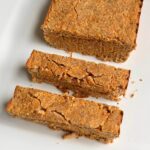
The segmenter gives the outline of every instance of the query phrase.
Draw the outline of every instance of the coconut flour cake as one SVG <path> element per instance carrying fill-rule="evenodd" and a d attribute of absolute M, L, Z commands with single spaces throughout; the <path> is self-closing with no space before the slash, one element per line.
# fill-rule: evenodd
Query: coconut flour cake
<path fill-rule="evenodd" d="M 46 17 L 42 28 L 44 35 L 45 40 L 51 45 L 58 48 L 73 52 L 79 52 L 84 54 L 93 55 L 103 60 L 119 62 L 125 61 L 128 57 L 130 52 L 135 48 L 136 44 L 136 40 L 142 4 L 142 0 L 52 0 Z"/>
<path fill-rule="evenodd" d="M 110 106 L 89 101 L 84 100 L 66 95 L 58 95 L 35 89 L 17 86 L 15 90 L 13 98 L 9 101 L 6 108 L 8 113 L 13 116 L 18 117 L 36 122 L 42 123 L 54 129 L 59 129 L 67 131 L 72 132 L 80 136 L 84 136 L 100 141 L 108 143 L 112 142 L 114 138 L 118 137 L 120 133 L 120 126 L 122 121 L 123 113 L 118 107 Z"/>
<path fill-rule="evenodd" d="M 89 96 L 98 97 L 103 97 L 112 100 L 116 100 L 114 101 L 120 100 L 120 96 L 124 96 L 128 85 L 130 74 L 130 70 L 120 69 L 122 68 L 117 68 L 103 64 L 97 64 L 95 63 L 68 57 L 61 56 L 53 54 L 49 54 L 34 50 L 28 60 L 26 64 L 26 67 L 28 71 L 31 75 L 32 76 L 32 80 L 36 82 L 46 82 L 51 83 L 55 85 L 64 91 L 71 90 L 74 92 L 75 96 L 80 97 L 85 97 Z"/>

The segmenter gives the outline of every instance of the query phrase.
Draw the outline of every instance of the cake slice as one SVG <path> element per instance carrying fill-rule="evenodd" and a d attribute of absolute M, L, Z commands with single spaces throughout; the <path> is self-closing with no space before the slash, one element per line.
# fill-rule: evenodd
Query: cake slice
<path fill-rule="evenodd" d="M 84 136 L 100 141 L 107 143 L 112 142 L 114 138 L 118 137 L 120 133 L 120 125 L 122 121 L 123 113 L 118 107 L 110 106 L 102 104 L 84 100 L 66 95 L 59 95 L 46 92 L 41 90 L 17 86 L 15 90 L 13 98 L 8 102 L 6 110 L 10 115 L 21 118 L 29 120 L 36 122 L 42 123 L 54 129 L 59 129 L 67 131 L 72 132 L 80 136 Z"/>
<path fill-rule="evenodd" d="M 103 97 L 108 99 L 117 101 L 120 100 L 120 97 L 125 95 L 125 93 L 127 88 L 130 75 L 130 71 L 128 70 L 117 68 L 103 64 L 98 64 L 77 59 L 73 58 L 56 55 L 53 54 L 49 54 L 34 50 L 31 55 L 26 64 L 26 67 L 28 71 L 31 75 L 32 76 L 32 80 L 36 82 L 45 82 L 52 83 L 64 91 L 68 90 L 68 89 L 73 91 L 75 96 L 80 97 L 85 97 L 89 96 L 98 97 Z"/>
<path fill-rule="evenodd" d="M 45 40 L 51 45 L 58 48 L 73 52 L 78 52 L 89 55 L 93 55 L 102 60 L 118 62 L 124 62 L 128 58 L 129 54 L 136 46 L 136 41 L 139 23 L 139 21 L 143 0 L 52 0 L 47 14 L 44 22 L 41 28 L 42 28 Z"/>

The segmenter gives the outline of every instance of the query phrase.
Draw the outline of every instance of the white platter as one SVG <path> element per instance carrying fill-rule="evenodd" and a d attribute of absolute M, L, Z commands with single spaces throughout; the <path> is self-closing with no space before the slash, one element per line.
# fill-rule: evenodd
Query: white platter
<path fill-rule="evenodd" d="M 130 82 L 126 97 L 119 104 L 107 101 L 100 98 L 99 99 L 89 98 L 98 102 L 106 103 L 112 105 L 116 105 L 124 110 L 124 117 L 122 125 L 120 138 L 116 139 L 113 144 L 106 145 L 89 139 L 83 138 L 68 140 L 64 140 L 60 137 L 64 132 L 50 130 L 50 129 L 44 126 L 18 119 L 11 118 L 5 111 L 5 103 L 12 97 L 14 89 L 16 85 L 28 86 L 30 87 L 39 88 L 56 93 L 60 93 L 54 86 L 46 84 L 35 84 L 30 81 L 24 67 L 26 61 L 33 49 L 43 50 L 45 52 L 54 53 L 67 56 L 70 55 L 61 50 L 57 50 L 48 46 L 42 38 L 42 34 L 40 28 L 49 5 L 49 0 L 12 0 L 14 1 L 6 0 L 0 0 L 0 150 L 8 150 L 12 149 L 19 150 L 33 149 L 39 150 L 43 149 L 48 150 L 52 149 L 57 150 L 59 149 L 64 150 L 86 149 L 99 150 L 99 149 L 108 150 L 116 149 L 115 150 L 150 150 L 150 0 L 145 0 L 144 2 L 138 35 L 137 46 L 136 51 L 133 51 L 127 62 L 120 64 L 106 63 L 120 67 L 127 68 L 132 70 Z M 75 53 L 73 53 L 73 57 L 91 61 L 101 62 L 93 57 L 85 56 Z M 135 94 L 133 98 L 129 97 L 133 93 Z M 140 81 L 141 78 L 144 81 Z M 134 84 L 131 82 L 134 81 Z"/>

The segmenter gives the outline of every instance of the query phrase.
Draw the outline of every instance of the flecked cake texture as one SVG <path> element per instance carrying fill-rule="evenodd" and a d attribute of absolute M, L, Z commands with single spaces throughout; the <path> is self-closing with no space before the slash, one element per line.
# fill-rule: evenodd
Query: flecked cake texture
<path fill-rule="evenodd" d="M 36 82 L 43 82 L 52 83 L 56 86 L 65 91 L 68 89 L 73 91 L 75 96 L 78 97 L 86 97 L 90 96 L 97 97 L 103 97 L 108 99 L 117 101 L 120 100 L 120 97 L 125 95 L 126 90 L 127 88 L 130 75 L 130 70 L 128 70 L 117 68 L 103 64 L 97 64 L 95 63 L 68 57 L 61 56 L 52 54 L 49 54 L 34 50 L 31 55 L 26 64 L 26 67 L 28 71 L 31 75 L 32 76 L 32 80 Z"/>
<path fill-rule="evenodd" d="M 54 129 L 59 129 L 67 131 L 72 132 L 80 136 L 84 136 L 100 141 L 107 143 L 112 142 L 114 138 L 118 137 L 120 133 L 120 125 L 122 121 L 123 113 L 118 107 L 110 106 L 93 102 L 91 101 L 84 100 L 66 95 L 58 95 L 35 89 L 21 87 L 17 86 L 15 90 L 13 98 L 8 102 L 6 110 L 10 115 L 37 122 L 42 123 Z"/>
<path fill-rule="evenodd" d="M 57 48 L 63 49 L 69 51 L 75 52 L 79 52 L 84 54 L 93 55 L 103 60 L 109 61 L 120 62 L 125 61 L 128 57 L 130 52 L 135 48 L 136 44 L 136 40 L 138 29 L 139 21 L 143 0 L 52 0 L 51 4 L 44 22 L 42 28 L 44 35 L 45 40 L 51 45 Z"/>

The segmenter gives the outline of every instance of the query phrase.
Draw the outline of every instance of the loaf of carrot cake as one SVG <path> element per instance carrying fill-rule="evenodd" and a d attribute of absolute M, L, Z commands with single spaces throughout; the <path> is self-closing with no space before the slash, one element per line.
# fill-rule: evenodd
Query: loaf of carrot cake
<path fill-rule="evenodd" d="M 120 133 L 120 125 L 122 121 L 123 113 L 118 107 L 110 106 L 80 99 L 66 95 L 59 95 L 46 92 L 41 90 L 17 86 L 15 90 L 13 98 L 8 102 L 6 110 L 10 115 L 29 120 L 45 124 L 46 125 L 53 129 L 59 129 L 77 134 L 80 136 L 84 136 L 100 141 L 107 143 L 112 142 L 114 138 L 118 137 Z"/>
<path fill-rule="evenodd" d="M 93 55 L 102 60 L 118 62 L 124 62 L 128 57 L 130 52 L 135 48 L 136 44 L 136 39 L 138 30 L 140 14 L 143 0 L 52 0 L 47 14 L 44 22 L 41 28 L 42 28 L 44 35 L 45 40 L 51 45 L 58 48 L 73 52 L 79 52 L 84 54 Z"/>
<path fill-rule="evenodd" d="M 74 92 L 74 96 L 79 97 L 86 97 L 90 96 L 97 97 L 103 97 L 108 99 L 117 101 L 120 100 L 120 97 L 125 95 L 125 94 L 128 84 L 130 73 L 130 71 L 128 70 L 117 68 L 103 64 L 98 64 L 68 57 L 61 56 L 53 54 L 48 54 L 38 51 L 34 50 L 31 55 L 26 64 L 26 67 L 28 71 L 31 75 L 32 76 L 32 80 L 36 82 L 43 82 L 52 83 L 64 91 L 71 90 Z"/>

